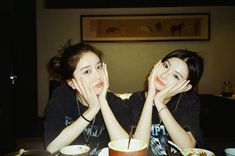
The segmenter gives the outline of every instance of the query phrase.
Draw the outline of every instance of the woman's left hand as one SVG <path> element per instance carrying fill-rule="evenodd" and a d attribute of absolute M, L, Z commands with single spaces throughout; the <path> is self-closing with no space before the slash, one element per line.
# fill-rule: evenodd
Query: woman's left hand
<path fill-rule="evenodd" d="M 157 105 L 159 103 L 164 103 L 164 101 L 170 98 L 179 93 L 184 92 L 185 92 L 191 89 L 193 87 L 189 84 L 189 80 L 183 80 L 178 82 L 177 82 L 173 84 L 161 91 L 157 93 L 154 99 L 154 103 Z"/>
<path fill-rule="evenodd" d="M 103 64 L 102 67 L 103 65 L 102 79 L 104 84 L 101 94 L 99 95 L 99 99 L 106 99 L 106 95 L 109 87 L 109 79 L 108 75 L 107 66 L 104 62 Z"/>

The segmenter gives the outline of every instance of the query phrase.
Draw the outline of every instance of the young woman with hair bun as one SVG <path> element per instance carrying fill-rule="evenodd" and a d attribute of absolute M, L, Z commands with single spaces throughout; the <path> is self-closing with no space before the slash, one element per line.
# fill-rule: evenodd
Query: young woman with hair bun
<path fill-rule="evenodd" d="M 107 68 L 105 63 L 101 60 L 102 53 L 95 48 L 85 43 L 78 43 L 76 44 L 67 44 L 63 50 L 63 52 L 59 62 L 61 78 L 66 83 L 58 87 L 53 91 L 46 110 L 44 125 L 44 137 L 46 148 L 51 153 L 55 152 L 65 146 L 73 144 L 87 144 L 90 148 L 89 155 L 98 155 L 102 148 L 106 147 L 109 141 L 128 137 L 127 131 L 129 131 L 130 124 L 129 109 L 124 101 L 113 93 L 108 91 L 109 84 Z"/>

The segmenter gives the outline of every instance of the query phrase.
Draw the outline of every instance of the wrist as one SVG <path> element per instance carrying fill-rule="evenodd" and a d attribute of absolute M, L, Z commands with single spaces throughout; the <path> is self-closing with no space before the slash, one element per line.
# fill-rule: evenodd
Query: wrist
<path fill-rule="evenodd" d="M 157 96 L 155 96 L 154 99 L 154 104 L 155 104 L 157 108 L 161 108 L 161 107 L 165 106 L 164 100 L 161 98 Z"/>
<path fill-rule="evenodd" d="M 150 90 L 147 91 L 147 97 L 154 97 L 156 93 L 155 90 L 150 89 Z"/>
<path fill-rule="evenodd" d="M 103 96 L 98 96 L 98 100 L 101 102 L 105 101 L 106 99 L 106 95 L 101 95 Z"/>
<path fill-rule="evenodd" d="M 100 106 L 91 106 L 93 107 L 88 107 L 88 110 L 87 108 L 86 113 L 93 114 L 97 114 L 100 109 Z"/>
<path fill-rule="evenodd" d="M 85 121 L 86 121 L 90 123 L 92 120 L 87 119 L 82 113 L 81 116 Z"/>
<path fill-rule="evenodd" d="M 158 110 L 158 114 L 159 114 L 166 109 L 168 109 L 167 106 L 164 106 L 159 109 Z"/>
<path fill-rule="evenodd" d="M 161 108 L 167 106 L 162 102 L 160 102 L 156 100 L 154 100 L 154 105 L 156 106 L 157 110 L 160 110 Z"/>
<path fill-rule="evenodd" d="M 80 117 L 87 121 L 87 122 L 92 121 L 92 120 L 96 115 L 99 111 L 99 109 L 92 108 L 88 108 L 83 114 L 80 114 Z"/>

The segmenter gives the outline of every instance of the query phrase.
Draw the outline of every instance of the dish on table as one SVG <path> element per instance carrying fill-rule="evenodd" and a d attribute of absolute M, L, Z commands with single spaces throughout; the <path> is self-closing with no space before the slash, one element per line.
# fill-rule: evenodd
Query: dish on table
<path fill-rule="evenodd" d="M 216 155 L 212 152 L 208 150 L 199 148 L 185 148 L 187 149 L 182 149 L 183 155 L 186 156 L 214 156 Z"/>
<path fill-rule="evenodd" d="M 27 156 L 25 155 L 30 156 L 47 156 L 51 154 L 47 151 L 45 150 L 27 150 L 21 149 L 20 151 L 14 152 L 9 153 L 4 155 L 5 156 Z"/>
<path fill-rule="evenodd" d="M 183 156 L 214 156 L 216 155 L 212 152 L 208 150 L 199 148 L 184 148 L 186 149 L 182 149 Z M 107 148 L 103 148 L 99 154 L 98 156 L 109 156 L 108 152 L 108 148 L 106 147 Z"/>
<path fill-rule="evenodd" d="M 99 156 L 109 156 L 108 149 L 108 147 L 105 147 L 105 149 L 104 147 L 98 155 Z"/>

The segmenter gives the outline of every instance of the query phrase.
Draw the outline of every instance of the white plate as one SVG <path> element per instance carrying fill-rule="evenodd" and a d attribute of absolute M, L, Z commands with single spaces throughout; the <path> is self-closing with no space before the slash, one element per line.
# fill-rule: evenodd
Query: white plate
<path fill-rule="evenodd" d="M 104 147 L 98 155 L 99 156 L 109 156 L 108 149 L 108 147 L 105 147 L 105 149 Z"/>
<path fill-rule="evenodd" d="M 193 153 L 198 154 L 198 156 L 199 156 L 199 155 L 201 152 L 205 152 L 206 154 L 206 156 L 214 156 L 216 155 L 212 152 L 208 150 L 199 148 L 187 148 L 182 150 L 184 154 L 184 156 L 186 156 L 190 153 Z"/>

